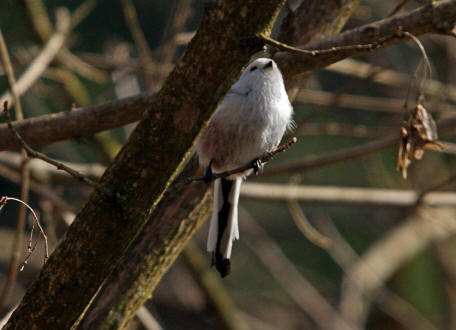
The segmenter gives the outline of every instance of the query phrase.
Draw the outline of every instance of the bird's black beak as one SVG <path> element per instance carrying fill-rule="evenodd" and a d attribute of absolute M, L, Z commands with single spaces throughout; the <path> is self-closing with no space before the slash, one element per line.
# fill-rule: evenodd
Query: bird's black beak
<path fill-rule="evenodd" d="M 267 62 L 263 68 L 265 69 L 274 67 L 273 66 L 273 61 L 268 61 L 268 64 Z"/>

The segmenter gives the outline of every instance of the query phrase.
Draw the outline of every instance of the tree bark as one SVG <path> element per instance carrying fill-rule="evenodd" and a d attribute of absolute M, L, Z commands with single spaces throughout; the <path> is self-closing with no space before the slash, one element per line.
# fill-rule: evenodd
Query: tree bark
<path fill-rule="evenodd" d="M 114 283 L 113 279 L 125 278 L 117 285 L 105 287 L 96 299 L 109 299 L 108 294 L 121 290 L 128 290 L 118 295 L 114 294 L 111 300 L 103 305 L 93 304 L 92 309 L 103 313 L 112 308 L 114 315 L 124 319 L 114 324 L 106 318 L 105 328 L 115 327 L 126 322 L 136 307 L 140 305 L 149 297 L 164 271 L 181 251 L 183 244 L 203 220 L 203 216 L 210 206 L 210 199 L 205 197 L 207 188 L 199 184 L 188 186 L 178 194 L 169 194 L 157 205 L 159 198 L 174 175 L 174 169 L 182 167 L 183 152 L 191 145 L 187 139 L 193 140 L 198 128 L 185 130 L 189 117 L 183 116 L 195 111 L 195 96 L 203 95 L 197 105 L 203 105 L 200 109 L 214 109 L 216 103 L 229 86 L 252 50 L 239 50 L 242 46 L 230 39 L 226 40 L 216 34 L 242 36 L 238 30 L 250 23 L 250 16 L 240 22 L 239 18 L 227 23 L 236 33 L 224 29 L 207 38 L 207 42 L 230 44 L 219 51 L 202 52 L 200 57 L 193 51 L 194 64 L 198 69 L 186 68 L 191 63 L 188 59 L 178 66 L 166 83 L 168 93 L 160 93 L 157 100 L 150 104 L 145 118 L 137 129 L 147 138 L 132 138 L 127 145 L 114 164 L 103 178 L 103 182 L 109 187 L 121 192 L 121 196 L 127 196 L 127 213 L 119 216 L 99 193 L 95 193 L 78 218 L 76 229 L 72 228 L 68 234 L 69 244 L 65 241 L 45 267 L 38 281 L 33 286 L 9 323 L 9 328 L 19 328 L 19 320 L 33 316 L 35 323 L 21 323 L 26 327 L 32 324 L 41 325 L 44 318 L 50 318 L 50 325 L 66 311 L 64 304 L 69 303 L 68 309 L 80 308 L 73 315 L 79 316 L 87 305 L 87 300 L 79 304 L 79 295 L 67 291 L 66 286 L 76 291 L 74 283 L 79 278 L 96 282 L 89 288 L 81 281 L 85 291 L 81 296 L 87 295 L 90 300 L 130 240 L 149 216 L 149 225 L 156 230 L 156 235 L 151 234 L 152 241 L 146 242 L 144 236 L 139 237 L 131 247 L 132 251 L 145 256 L 132 264 L 121 263 L 105 283 Z M 453 22 L 456 15 L 456 0 L 447 0 L 434 3 L 437 8 L 426 6 L 420 14 L 432 24 L 425 25 L 426 31 L 420 26 L 406 25 L 420 33 L 440 31 L 440 27 L 434 24 L 438 15 L 447 22 Z M 278 52 L 275 58 L 282 64 L 299 62 L 298 70 L 313 71 L 341 58 L 320 56 L 319 61 L 314 61 L 305 66 L 306 56 Z M 325 11 L 320 11 L 321 18 L 317 13 L 306 13 L 310 19 L 321 20 L 320 28 L 329 34 L 338 32 L 341 27 L 340 23 L 324 20 Z M 173 75 L 180 74 L 187 69 L 189 83 L 183 83 L 184 79 L 177 79 L 178 84 L 173 84 Z M 223 83 L 215 78 L 206 79 L 212 75 L 224 74 L 230 78 Z M 358 36 L 369 36 L 369 30 L 357 29 L 358 40 L 367 40 Z M 179 140 L 165 129 L 167 125 L 180 133 Z M 199 127 L 210 116 L 200 115 L 196 121 Z M 285 78 L 288 82 L 294 74 L 291 68 L 285 71 Z M 172 104 L 166 112 L 162 99 L 171 95 L 167 100 Z M 173 92 L 172 85 L 186 92 L 184 96 Z M 390 19 L 381 22 L 391 27 L 398 21 Z M 350 11 L 341 6 L 339 15 L 349 15 Z M 321 0 L 321 6 L 334 4 L 333 0 Z M 92 233 L 89 240 L 89 230 L 100 231 L 100 238 Z M 131 140 L 140 145 L 138 153 L 134 153 L 136 147 L 131 145 Z M 179 155 L 173 156 L 169 148 L 177 148 Z M 102 247 L 93 242 L 99 239 L 105 240 Z M 227 6 L 241 6 L 240 1 L 234 1 Z M 121 176 L 125 171 L 138 171 L 133 175 L 126 173 L 125 178 Z M 83 244 L 77 241 L 78 235 L 84 236 Z M 137 159 L 140 165 L 125 163 Z M 140 184 L 141 190 L 135 191 L 134 184 Z M 118 237 L 123 230 L 128 238 Z M 62 296 L 67 293 L 70 298 L 68 302 Z M 83 219 L 89 219 L 95 223 L 91 229 L 89 221 Z M 44 306 L 33 307 L 33 301 Z M 346 52 L 342 56 L 352 56 L 355 54 Z M 151 273 L 150 277 L 143 277 L 142 273 Z M 202 91 L 201 82 L 206 88 L 206 94 Z M 380 33 L 392 31 L 379 28 Z M 148 154 L 153 151 L 158 153 L 155 157 Z M 444 11 L 439 11 L 440 6 L 447 6 Z M 58 262 L 62 262 L 62 270 L 57 267 Z M 149 128 L 152 134 L 148 135 L 144 132 Z M 344 1 L 347 6 L 356 2 Z M 207 51 L 208 45 L 199 48 Z M 77 267 L 72 265 L 76 261 L 80 262 Z M 48 289 L 51 294 L 49 299 L 46 295 Z M 138 244 L 142 244 L 143 249 L 137 249 Z M 318 35 L 314 30 L 309 36 Z M 205 72 L 207 64 L 211 69 Z M 66 322 L 74 324 L 75 319 Z M 190 72 L 196 76 L 192 80 Z M 153 107 L 159 112 L 151 112 Z M 337 41 L 336 37 L 327 40 Z M 219 60 L 221 67 L 215 65 Z M 194 209 L 196 217 L 191 216 Z M 188 48 L 195 47 L 193 42 Z M 151 118 L 161 119 L 155 122 Z M 37 293 L 37 300 L 32 296 Z M 186 203 L 188 197 L 192 202 Z M 61 294 L 63 299 L 57 301 Z M 343 35 L 346 41 L 352 42 Z M 90 312 L 86 315 L 89 321 Z M 201 61 L 205 64 L 201 69 Z M 145 200 L 155 202 L 149 204 Z M 119 159 L 123 160 L 118 166 Z M 154 161 L 161 164 L 150 163 Z M 71 263 L 66 260 L 71 258 Z"/>
<path fill-rule="evenodd" d="M 260 33 L 268 34 L 284 0 L 245 1 L 241 0 L 229 0 L 210 4 L 206 9 L 199 29 L 183 56 L 154 100 L 145 111 L 143 118 L 115 160 L 102 176 L 101 183 L 106 189 L 115 192 L 115 197 L 94 191 L 68 231 L 66 238 L 56 249 L 8 322 L 4 329 L 68 329 L 75 326 L 94 296 L 121 256 L 158 205 L 166 189 L 181 169 L 197 136 L 221 100 L 252 55 L 260 50 L 262 45 L 255 36 Z M 157 281 L 175 256 L 173 251 L 180 251 L 179 243 L 187 231 L 185 222 L 173 221 L 168 225 L 155 218 L 157 231 L 151 245 L 155 251 Z"/>
<path fill-rule="evenodd" d="M 318 3 L 316 13 L 312 11 L 313 6 L 301 11 L 299 15 L 293 12 L 287 20 L 289 21 L 279 36 L 287 36 L 287 31 L 299 38 L 295 41 L 285 38 L 290 45 L 300 45 L 304 49 L 329 49 L 336 46 L 342 46 L 371 43 L 395 34 L 398 28 L 417 36 L 429 33 L 449 32 L 454 24 L 456 17 L 456 0 L 446 0 L 435 2 L 419 9 L 366 25 L 332 36 L 340 30 L 341 22 L 345 22 L 359 0 L 343 1 L 343 5 L 338 5 L 339 1 L 306 1 L 302 4 Z M 31 118 L 15 123 L 15 127 L 28 144 L 32 146 L 52 143 L 57 141 L 91 135 L 104 130 L 125 125 L 140 119 L 144 110 L 154 103 L 154 93 L 147 92 L 127 98 L 71 111 Z M 341 60 L 350 57 L 370 53 L 372 49 L 352 48 L 341 51 L 312 56 L 285 52 L 274 52 L 274 58 L 278 63 L 284 76 L 290 96 L 294 97 L 293 91 L 308 74 Z M 18 148 L 19 144 L 9 130 L 6 124 L 0 124 L 0 151 Z M 390 45 L 409 40 L 406 36 L 401 37 L 397 36 L 377 45 L 376 50 Z M 323 10 L 323 6 L 330 6 L 338 16 L 338 20 L 332 15 L 328 15 L 328 10 Z M 295 25 L 299 26 L 299 33 L 295 32 Z M 317 28 L 321 28 L 323 32 L 319 33 Z"/>
<path fill-rule="evenodd" d="M 135 311 L 150 298 L 155 287 L 161 277 L 162 273 L 157 273 L 157 268 L 160 264 L 160 260 L 157 256 L 156 245 L 149 243 L 154 240 L 154 224 L 158 221 L 167 222 L 168 217 L 162 215 L 173 214 L 173 224 L 177 229 L 181 222 L 196 228 L 204 221 L 209 213 L 212 199 L 204 197 L 204 203 L 200 199 L 207 195 L 207 186 L 199 184 L 192 184 L 179 192 L 167 193 L 159 205 L 151 215 L 149 220 L 142 232 L 129 248 L 126 256 L 119 263 L 102 288 L 80 323 L 80 329 L 115 329 L 120 325 L 124 325 L 133 316 Z M 172 261 L 178 256 L 181 250 L 182 244 L 178 244 L 168 256 Z M 325 23 L 334 27 L 334 33 L 340 29 L 341 25 L 334 25 L 331 19 Z M 189 176 L 195 169 L 195 164 L 191 163 L 187 168 L 189 174 L 181 176 Z M 339 15 L 348 15 L 349 11 L 340 8 Z M 314 18 L 320 22 L 324 21 L 323 17 L 318 16 L 316 12 Z M 190 214 L 200 213 L 201 217 L 188 218 Z M 188 196 L 192 196 L 194 203 L 184 201 Z M 333 0 L 320 1 L 333 6 Z M 294 20 L 300 20 L 299 16 L 294 16 Z M 205 209 L 207 213 L 199 211 Z M 328 29 L 327 25 L 321 27 Z M 347 6 L 350 1 L 345 1 Z M 319 14 L 325 15 L 323 11 Z M 311 17 L 313 13 L 308 13 Z M 345 21 L 349 18 L 345 17 Z"/>
<path fill-rule="evenodd" d="M 431 32 L 438 33 L 449 33 L 454 28 L 456 20 L 456 0 L 443 0 L 441 1 L 432 1 L 427 5 L 410 12 L 395 16 L 349 30 L 335 36 L 307 43 L 298 48 L 309 50 L 328 49 L 341 46 L 375 44 L 372 49 L 352 48 L 342 49 L 342 51 L 317 53 L 314 55 L 308 55 L 286 52 L 277 53 L 275 57 L 285 77 L 292 79 L 307 72 L 311 72 L 322 68 L 346 58 L 363 54 L 390 45 L 405 41 L 410 39 L 405 35 L 400 33 L 400 31 L 408 32 L 416 36 Z"/>
<path fill-rule="evenodd" d="M 211 196 L 205 184 L 200 182 L 191 185 L 182 191 L 167 192 L 153 213 L 153 215 L 119 262 L 115 269 L 106 282 L 79 324 L 78 329 L 122 329 L 135 314 L 138 309 L 151 297 L 153 290 L 163 275 L 185 246 L 190 238 L 209 215 L 211 210 Z M 183 172 L 182 177 L 194 175 L 197 166 L 195 157 L 191 165 Z M 162 237 L 166 237 L 167 241 L 163 241 Z"/>

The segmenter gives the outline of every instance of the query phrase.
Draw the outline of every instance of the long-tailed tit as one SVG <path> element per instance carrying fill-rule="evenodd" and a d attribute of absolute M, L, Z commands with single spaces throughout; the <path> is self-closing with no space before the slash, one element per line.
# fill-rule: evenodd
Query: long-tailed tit
<path fill-rule="evenodd" d="M 292 125 L 292 108 L 287 95 L 281 73 L 274 61 L 267 58 L 259 58 L 248 65 L 216 111 L 207 128 L 197 143 L 197 148 L 200 164 L 206 168 L 209 176 L 212 172 L 221 172 L 234 169 L 253 161 L 253 168 L 258 164 L 258 160 L 266 151 L 270 151 L 278 146 L 286 129 Z M 214 185 L 214 201 L 207 245 L 207 250 L 213 253 L 213 262 L 223 278 L 227 276 L 230 271 L 230 261 L 233 239 L 239 239 L 238 220 L 238 203 L 241 182 L 252 170 L 225 178 L 216 179 Z"/>

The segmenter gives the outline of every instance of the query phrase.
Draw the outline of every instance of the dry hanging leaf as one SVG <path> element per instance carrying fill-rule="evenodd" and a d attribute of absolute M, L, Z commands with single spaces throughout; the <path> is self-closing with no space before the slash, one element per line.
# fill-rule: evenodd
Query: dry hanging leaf
<path fill-rule="evenodd" d="M 436 141 L 438 137 L 436 124 L 432 116 L 419 101 L 407 120 L 403 124 L 401 128 L 397 165 L 397 169 L 401 171 L 403 178 L 407 178 L 407 169 L 413 160 L 417 160 L 421 159 L 424 153 L 424 150 L 443 150 L 443 146 Z"/>

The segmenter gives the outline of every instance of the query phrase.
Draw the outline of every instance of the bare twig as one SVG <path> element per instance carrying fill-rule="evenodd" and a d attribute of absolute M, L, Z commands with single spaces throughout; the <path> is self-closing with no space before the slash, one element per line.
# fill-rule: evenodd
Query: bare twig
<path fill-rule="evenodd" d="M 281 164 L 268 168 L 263 174 L 263 176 L 270 176 L 288 173 L 295 173 L 332 164 L 337 162 L 351 159 L 366 155 L 380 150 L 390 146 L 397 140 L 397 136 L 392 136 L 368 142 L 359 146 L 351 147 L 326 155 L 313 159 L 306 159 L 298 161 Z"/>
<path fill-rule="evenodd" d="M 436 327 L 426 319 L 410 304 L 391 291 L 383 284 L 379 289 L 374 299 L 378 302 L 380 308 L 400 322 L 407 329 L 436 330 Z M 353 263 L 359 262 L 359 256 L 345 240 L 331 220 L 327 216 L 319 219 L 318 224 L 323 233 L 329 237 L 333 243 L 331 247 L 327 251 L 334 261 L 347 273 Z M 347 278 L 347 280 L 351 280 L 353 285 L 356 285 L 357 278 Z"/>
<path fill-rule="evenodd" d="M 31 160 L 29 166 L 32 178 L 33 178 L 40 182 L 56 180 L 60 182 L 67 180 L 74 180 L 65 173 L 57 169 L 52 165 L 45 162 Z M 56 160 L 79 172 L 83 175 L 88 177 L 95 181 L 97 181 L 102 175 L 106 169 L 106 167 L 97 163 L 79 163 Z M 17 172 L 20 168 L 21 159 L 19 154 L 15 152 L 4 151 L 0 153 L 0 166 L 5 166 Z"/>
<path fill-rule="evenodd" d="M 0 320 L 0 327 L 2 330 L 4 326 L 7 322 L 10 317 L 16 308 L 18 306 L 16 305 L 8 311 Z"/>
<path fill-rule="evenodd" d="M 368 44 L 356 44 L 352 45 L 336 46 L 326 49 L 314 49 L 310 50 L 294 47 L 280 42 L 264 34 L 260 34 L 259 37 L 261 39 L 267 44 L 276 48 L 282 51 L 298 54 L 315 57 L 325 54 L 335 54 L 351 50 L 356 50 L 358 51 L 363 50 L 368 51 L 375 50 L 379 48 L 383 47 L 383 44 L 391 39 L 397 38 L 400 36 L 396 35 L 386 36 Z"/>
<path fill-rule="evenodd" d="M 356 205 L 360 204 L 369 205 L 376 205 L 400 207 L 407 207 L 415 205 L 417 199 L 418 193 L 411 190 L 382 189 L 376 188 L 362 188 L 327 186 L 312 186 L 281 184 L 266 184 L 247 182 L 242 185 L 241 192 L 243 196 L 259 199 L 270 200 L 293 200 L 317 203 L 318 202 L 348 204 Z M 431 206 L 452 206 L 456 205 L 456 193 L 441 192 L 428 193 L 423 199 L 421 203 Z"/>
<path fill-rule="evenodd" d="M 418 37 L 426 32 L 443 33 L 447 32 L 453 28 L 456 15 L 456 3 L 452 0 L 443 0 L 441 1 L 435 1 L 431 4 L 406 13 L 389 18 L 352 29 L 331 37 L 323 38 L 298 47 L 309 51 L 322 49 L 329 50 L 334 47 L 349 47 L 336 52 L 326 51 L 315 56 L 311 54 L 306 55 L 288 51 L 277 52 L 274 57 L 283 74 L 286 81 L 298 76 L 305 72 L 310 72 L 324 67 L 348 57 L 357 56 L 367 53 L 376 47 L 384 47 L 402 42 L 410 38 L 403 34 L 398 34 L 398 27 Z M 360 48 L 350 47 L 355 45 L 360 45 Z M 372 48 L 362 45 L 371 45 Z M 292 87 L 290 82 L 287 87 Z M 442 22 L 437 25 L 436 22 Z M 381 43 L 377 43 L 380 39 Z"/>
<path fill-rule="evenodd" d="M 389 17 L 393 16 L 398 12 L 406 5 L 409 0 L 402 0 L 399 4 L 395 6 L 395 7 L 390 13 L 387 17 Z"/>
<path fill-rule="evenodd" d="M 355 125 L 347 124 L 339 122 L 332 122 L 322 123 L 313 122 L 309 123 L 305 123 L 301 125 L 296 133 L 306 136 L 318 135 L 339 136 L 347 136 L 361 138 L 377 138 L 383 134 L 389 135 L 397 132 L 397 127 L 387 126 Z M 1 157 L 0 160 L 1 163 Z"/>
<path fill-rule="evenodd" d="M 73 12 L 71 16 L 71 28 L 72 30 L 78 26 L 99 4 L 105 0 L 86 0 L 76 8 Z"/>
<path fill-rule="evenodd" d="M 314 244 L 324 249 L 328 249 L 332 244 L 331 239 L 325 236 L 316 230 L 310 223 L 301 208 L 299 204 L 296 200 L 287 200 L 286 203 L 289 211 L 295 223 L 298 228 L 307 239 Z"/>
<path fill-rule="evenodd" d="M 369 31 L 380 37 L 383 37 L 397 31 L 397 24 L 403 25 L 405 30 L 417 36 L 436 31 L 435 26 L 429 22 L 437 22 L 441 18 L 445 20 L 456 12 L 456 4 L 450 1 L 437 1 L 431 9 L 430 6 L 399 16 L 400 20 L 385 20 L 345 32 L 339 35 L 322 39 L 319 44 L 330 48 L 334 45 L 339 45 L 346 40 L 369 40 Z M 110 103 L 109 110 L 119 112 L 114 116 L 108 111 L 102 115 L 111 117 L 107 119 L 94 120 L 89 115 L 84 122 L 79 121 L 79 131 L 90 134 L 112 127 L 120 126 L 137 120 L 141 117 L 144 107 L 141 103 L 151 104 L 151 95 L 141 95 L 137 97 Z M 300 58 L 287 56 L 291 54 L 282 53 L 280 61 L 281 65 L 289 66 L 290 74 L 284 74 L 285 80 L 289 79 L 291 74 L 302 74 L 308 71 L 322 68 L 335 62 L 334 58 L 319 59 L 318 63 L 305 61 Z M 358 61 L 349 60 L 334 65 L 328 69 L 360 76 L 372 73 L 372 66 Z M 409 80 L 408 76 L 401 75 L 391 70 L 384 70 L 375 76 L 375 80 L 384 83 L 403 86 L 408 84 Z M 54 133 L 41 134 L 41 130 L 47 130 L 47 125 L 40 125 L 40 130 L 33 126 L 33 135 L 48 139 L 45 143 L 74 137 L 78 130 L 67 131 L 68 126 L 63 129 L 59 130 L 59 137 Z M 450 100 L 456 100 L 456 94 L 454 86 L 447 86 L 431 80 L 428 91 L 438 95 L 445 94 Z M 5 146 L 9 143 L 2 134 L 0 141 L 1 149 L 5 150 Z M 348 52 L 336 60 L 340 60 L 350 56 L 361 55 L 358 53 Z M 123 112 L 128 112 L 119 119 L 112 125 L 111 121 Z M 28 136 L 21 131 L 22 136 L 29 142 Z M 120 108 L 124 106 L 127 100 L 130 107 Z M 297 67 L 295 60 L 299 60 L 301 64 Z M 101 124 L 93 125 L 94 121 Z M 103 105 L 102 108 L 106 109 L 107 105 Z M 73 127 L 75 122 L 70 122 Z M 88 125 L 89 121 L 92 125 Z"/>
<path fill-rule="evenodd" d="M 160 65 L 164 65 L 173 63 L 174 57 L 178 46 L 175 41 L 175 36 L 183 30 L 187 21 L 190 16 L 191 12 L 191 7 L 192 1 L 188 0 L 176 0 L 172 9 L 172 14 L 169 18 L 162 39 L 162 44 L 159 50 L 159 55 Z M 166 77 L 162 75 L 161 79 L 162 80 Z"/>
<path fill-rule="evenodd" d="M 206 299 L 206 303 L 210 309 L 213 309 L 216 313 L 219 319 L 219 328 L 226 329 L 233 329 L 245 330 L 249 328 L 242 319 L 236 318 L 236 308 L 226 291 L 217 275 L 211 270 L 207 262 L 206 256 L 199 249 L 194 242 L 190 241 L 189 243 L 182 253 L 184 257 L 184 261 L 188 266 Z"/>
<path fill-rule="evenodd" d="M 410 83 L 410 77 L 409 75 L 392 70 L 377 67 L 371 64 L 354 59 L 345 59 L 345 60 L 335 63 L 324 69 L 326 70 L 340 74 L 349 75 L 362 79 L 366 78 L 373 70 L 377 70 L 374 76 L 372 76 L 372 81 L 381 84 L 393 87 L 407 87 Z M 426 92 L 432 95 L 440 98 L 443 97 L 452 101 L 456 101 L 456 86 L 449 84 L 444 84 L 437 80 L 429 80 Z"/>
<path fill-rule="evenodd" d="M 424 98 L 424 94 L 425 84 L 427 84 L 431 77 L 432 68 L 428 57 L 425 48 L 417 37 L 410 33 L 405 31 L 402 31 L 398 33 L 401 33 L 405 35 L 411 39 L 417 46 L 422 56 L 422 58 L 425 64 L 424 73 L 422 79 L 422 83 L 417 85 L 419 85 L 419 90 L 420 98 Z M 415 77 L 421 67 L 421 65 L 422 61 L 418 66 L 415 72 Z"/>
<path fill-rule="evenodd" d="M 456 180 L 456 173 L 455 173 L 451 175 L 451 176 L 444 180 L 425 189 L 420 192 L 419 193 L 416 200 L 416 205 L 423 203 L 423 200 L 427 194 L 428 195 L 431 192 L 439 190 L 450 184 L 454 183 Z"/>
<path fill-rule="evenodd" d="M 246 241 L 248 246 L 261 261 L 284 290 L 290 297 L 301 309 L 307 313 L 310 318 L 316 322 L 320 329 L 332 329 L 335 324 L 339 325 L 341 329 L 354 329 L 354 327 L 341 317 L 339 313 L 327 302 L 305 277 L 302 276 L 277 245 L 264 230 L 261 226 L 257 225 L 245 210 L 241 209 L 242 222 L 247 230 L 250 234 L 250 239 Z"/>
<path fill-rule="evenodd" d="M 140 321 L 146 330 L 161 330 L 163 329 L 147 308 L 146 306 L 141 306 L 136 313 L 136 316 Z"/>
<path fill-rule="evenodd" d="M 41 52 L 34 60 L 27 69 L 20 77 L 15 85 L 15 93 L 19 96 L 25 93 L 42 74 L 48 66 L 49 64 L 55 57 L 65 42 L 70 26 L 70 17 L 68 11 L 65 9 L 59 9 L 56 14 L 57 20 L 57 31 L 51 36 Z M 3 104 L 6 100 L 10 106 L 14 104 L 14 100 L 11 93 L 9 92 L 4 94 L 0 98 L 0 103 Z"/>
<path fill-rule="evenodd" d="M 42 198 L 51 202 L 52 202 L 55 207 L 61 211 L 69 210 L 72 212 L 76 212 L 76 207 L 73 206 L 64 201 L 62 198 L 53 191 L 49 189 L 42 184 L 39 183 L 34 180 L 30 180 L 30 189 Z M 21 179 L 20 173 L 17 173 L 16 171 L 0 165 L 0 176 L 12 182 L 19 184 Z"/>
<path fill-rule="evenodd" d="M 359 261 L 348 270 L 341 293 L 341 313 L 348 319 L 355 323 L 365 317 L 369 302 L 365 301 L 364 297 L 370 297 L 398 268 L 424 248 L 430 243 L 442 241 L 456 234 L 456 223 L 454 219 L 454 209 L 448 208 L 419 208 L 416 213 L 411 215 L 404 223 L 394 228 L 364 253 Z M 351 285 L 349 278 L 356 279 L 356 285 Z"/>
<path fill-rule="evenodd" d="M 44 261 L 45 263 L 49 256 L 48 240 L 47 236 L 39 220 L 37 215 L 33 209 L 33 208 L 23 201 L 14 197 L 2 196 L 0 200 L 0 209 L 5 206 L 7 202 L 11 200 L 20 203 L 24 206 L 30 211 L 33 216 L 34 220 L 33 222 L 33 226 L 36 224 L 38 227 L 43 238 L 45 242 L 45 257 Z M 33 234 L 33 227 L 30 235 L 29 248 L 29 254 L 21 267 L 21 272 L 25 265 L 34 249 L 34 246 L 33 248 L 31 247 Z"/>
<path fill-rule="evenodd" d="M 106 82 L 108 78 L 106 73 L 91 66 L 84 62 L 76 56 L 71 53 L 68 48 L 62 47 L 56 56 L 58 62 L 62 64 L 66 67 L 93 81 L 100 83 Z M 27 0 L 25 2 L 31 22 L 40 39 L 45 43 L 51 35 L 53 30 L 53 26 L 48 14 L 45 6 L 42 0 Z M 76 11 L 80 17 L 75 17 L 78 19 L 82 19 L 83 15 L 86 10 L 86 3 L 83 3 Z M 70 27 L 76 26 L 70 19 Z"/>
<path fill-rule="evenodd" d="M 13 126 L 8 113 L 7 102 L 4 102 L 4 113 L 8 126 L 11 131 L 15 136 L 21 146 L 27 151 L 27 155 L 32 158 L 37 158 L 42 160 L 53 165 L 59 169 L 64 171 L 71 175 L 75 179 L 88 185 L 111 197 L 116 195 L 108 189 L 96 182 L 90 179 L 78 172 L 62 163 L 55 160 L 49 157 L 42 153 L 36 151 L 31 148 L 22 138 Z"/>
<path fill-rule="evenodd" d="M 151 51 L 148 44 L 142 29 L 141 28 L 134 5 L 131 0 L 121 0 L 125 20 L 130 31 L 132 37 L 136 46 L 140 59 L 145 70 L 144 72 L 147 83 L 149 88 L 153 88 L 155 84 L 150 74 L 154 70 L 155 66 L 152 60 Z"/>
<path fill-rule="evenodd" d="M 283 152 L 287 150 L 294 144 L 297 142 L 297 138 L 293 137 L 290 141 L 278 147 L 274 150 L 266 153 L 259 158 L 260 163 L 265 163 L 272 159 L 276 154 Z M 213 173 L 212 177 L 214 180 L 220 178 L 224 178 L 229 176 L 247 171 L 253 169 L 253 164 L 249 163 L 241 167 L 231 170 L 223 172 L 217 173 Z M 175 183 L 168 189 L 173 190 L 178 190 L 195 181 L 204 181 L 206 176 L 192 176 Z"/>
<path fill-rule="evenodd" d="M 337 98 L 337 107 L 346 107 L 352 109 L 372 111 L 377 111 L 394 113 L 404 115 L 405 111 L 403 107 L 404 102 L 403 99 L 387 97 L 377 97 L 360 95 L 348 94 L 343 93 L 338 95 L 337 93 L 319 90 L 305 89 L 301 89 L 297 95 L 295 101 L 325 106 L 333 106 L 333 100 Z M 436 105 L 433 105 L 433 112 L 437 112 L 454 113 L 454 108 L 444 102 L 441 102 Z M 375 82 L 375 74 L 372 78 Z"/>
<path fill-rule="evenodd" d="M 19 209 L 16 224 L 16 229 L 11 254 L 8 272 L 8 278 L 0 295 L 0 308 L 4 305 L 12 290 L 16 281 L 17 275 L 17 270 L 23 238 L 23 233 L 26 216 L 26 209 L 24 205 L 21 205 Z M 15 114 L 17 120 L 23 120 L 24 117 L 19 96 L 16 94 L 15 89 L 16 81 L 8 50 L 3 35 L 1 28 L 0 30 L 0 53 L 6 72 L 11 93 L 15 102 Z M 28 203 L 28 199 L 30 184 L 30 177 L 28 157 L 26 151 L 22 147 L 21 152 L 21 163 L 20 198 L 24 203 Z"/>

